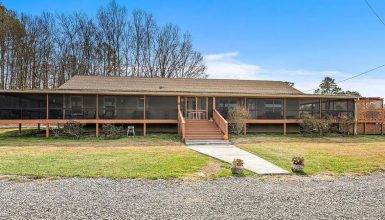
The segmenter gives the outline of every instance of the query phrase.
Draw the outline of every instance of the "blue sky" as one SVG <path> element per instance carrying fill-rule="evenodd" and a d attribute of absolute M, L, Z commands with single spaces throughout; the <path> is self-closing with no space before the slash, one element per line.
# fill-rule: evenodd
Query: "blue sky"
<path fill-rule="evenodd" d="M 305 90 L 315 88 L 326 74 L 341 80 L 385 63 L 385 28 L 372 13 L 366 5 L 364 0 L 275 0 L 244 0 L 240 1 L 218 0 L 163 0 L 121 1 L 117 0 L 117 3 L 124 5 L 130 10 L 139 8 L 151 12 L 160 24 L 174 23 L 192 34 L 195 47 L 204 54 L 211 78 L 264 79 L 293 81 L 298 89 Z M 80 11 L 93 16 L 99 7 L 108 3 L 108 0 L 50 0 L 0 0 L 6 7 L 16 11 L 37 15 L 44 11 L 69 13 L 73 11 Z M 385 67 L 360 77 L 340 84 L 344 89 L 356 90 L 367 96 L 380 96 L 385 97 Z M 385 1 L 379 0 L 368 0 L 381 16 L 385 21 Z"/>

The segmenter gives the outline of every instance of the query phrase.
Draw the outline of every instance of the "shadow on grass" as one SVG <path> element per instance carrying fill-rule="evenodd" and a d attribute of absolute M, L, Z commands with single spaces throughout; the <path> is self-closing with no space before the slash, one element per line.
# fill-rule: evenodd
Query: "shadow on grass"
<path fill-rule="evenodd" d="M 250 175 L 246 175 L 245 172 L 241 172 L 243 173 L 236 174 L 232 174 L 233 177 L 240 177 L 238 178 L 242 177 L 246 177 Z"/>
<path fill-rule="evenodd" d="M 21 131 L 21 133 L 16 129 L 12 130 L 8 130 L 0 132 L 0 136 L 9 137 L 36 137 L 45 136 L 45 130 L 29 129 L 25 129 Z"/>
<path fill-rule="evenodd" d="M 308 174 L 306 172 L 302 171 L 292 171 L 293 174 L 300 176 L 307 176 Z"/>

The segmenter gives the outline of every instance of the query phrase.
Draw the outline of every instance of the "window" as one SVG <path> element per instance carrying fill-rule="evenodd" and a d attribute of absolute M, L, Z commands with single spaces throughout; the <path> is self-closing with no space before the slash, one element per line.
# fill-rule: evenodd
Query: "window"
<path fill-rule="evenodd" d="M 116 97 L 109 96 L 105 96 L 104 99 L 104 118 L 108 119 L 112 119 L 115 118 L 116 112 Z"/>
<path fill-rule="evenodd" d="M 230 109 L 236 106 L 239 106 L 243 105 L 243 99 L 235 98 L 217 98 L 216 101 L 216 108 L 221 115 L 225 118 L 228 118 L 228 113 Z"/>
<path fill-rule="evenodd" d="M 349 116 L 353 117 L 354 113 L 354 104 L 353 100 L 322 100 L 322 115 L 323 117 L 328 116 L 338 117 L 345 116 Z"/>
<path fill-rule="evenodd" d="M 73 115 L 80 114 L 82 114 L 83 102 L 83 97 L 81 96 L 71 96 L 71 103 L 70 101 L 71 105 L 71 110 Z"/>
<path fill-rule="evenodd" d="M 248 109 L 249 113 L 249 117 L 253 119 L 282 119 L 283 117 L 283 100 L 281 99 L 247 99 Z"/>
<path fill-rule="evenodd" d="M 64 96 L 62 95 L 56 95 L 50 94 L 49 97 L 49 118 L 52 119 L 63 119 L 64 115 L 63 111 L 64 101 Z"/>
<path fill-rule="evenodd" d="M 140 109 L 144 109 L 144 97 L 140 98 L 139 97 L 137 104 L 137 108 Z"/>
<path fill-rule="evenodd" d="M 178 101 L 177 97 L 171 96 L 147 96 L 146 99 L 146 119 L 177 119 L 178 117 Z"/>
<path fill-rule="evenodd" d="M 115 108 L 116 106 L 116 101 L 115 97 L 104 97 L 104 107 L 107 108 Z"/>
<path fill-rule="evenodd" d="M 282 104 L 282 100 L 266 100 L 265 103 L 265 117 L 268 119 L 278 119 L 283 117 L 283 111 Z"/>

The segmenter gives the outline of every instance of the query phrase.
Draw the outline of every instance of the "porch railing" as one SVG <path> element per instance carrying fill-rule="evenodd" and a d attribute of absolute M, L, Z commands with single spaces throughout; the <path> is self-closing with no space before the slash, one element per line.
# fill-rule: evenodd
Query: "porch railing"
<path fill-rule="evenodd" d="M 179 135 L 181 135 L 183 142 L 185 139 L 185 120 L 181 111 L 179 109 L 178 114 L 178 131 Z"/>
<path fill-rule="evenodd" d="M 224 135 L 228 135 L 228 123 L 216 109 L 214 109 L 213 112 L 213 119 L 216 124 L 219 128 L 224 134 Z"/>
<path fill-rule="evenodd" d="M 207 111 L 205 110 L 192 110 L 188 109 L 186 112 L 186 119 L 189 120 L 206 120 L 207 118 Z"/>

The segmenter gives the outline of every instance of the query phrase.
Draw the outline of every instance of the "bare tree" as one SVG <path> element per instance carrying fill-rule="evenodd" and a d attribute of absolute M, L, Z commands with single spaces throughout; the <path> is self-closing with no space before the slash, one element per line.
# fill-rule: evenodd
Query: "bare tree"
<path fill-rule="evenodd" d="M 103 7 L 99 9 L 97 14 L 99 27 L 101 34 L 102 45 L 108 45 L 108 47 L 104 47 L 108 52 L 105 66 L 106 68 L 104 71 L 105 75 L 119 75 L 123 72 L 121 68 L 122 46 L 124 41 L 124 37 L 125 29 L 127 26 L 127 11 L 125 7 L 117 5 L 115 1 L 111 1 L 107 7 Z"/>
<path fill-rule="evenodd" d="M 16 89 L 56 88 L 75 75 L 92 75 L 138 77 L 195 78 L 202 78 L 207 77 L 202 55 L 194 49 L 190 34 L 181 32 L 178 26 L 170 24 L 162 27 L 158 25 L 151 14 L 140 10 L 134 10 L 130 16 L 126 8 L 111 1 L 108 5 L 99 9 L 95 20 L 82 13 L 62 14 L 54 15 L 50 13 L 44 13 L 40 16 L 32 16 L 23 14 L 19 16 L 0 4 L 0 88 L 5 89 L 9 88 Z"/>

